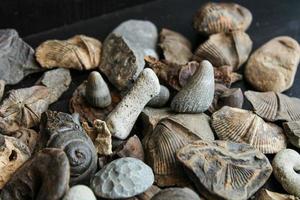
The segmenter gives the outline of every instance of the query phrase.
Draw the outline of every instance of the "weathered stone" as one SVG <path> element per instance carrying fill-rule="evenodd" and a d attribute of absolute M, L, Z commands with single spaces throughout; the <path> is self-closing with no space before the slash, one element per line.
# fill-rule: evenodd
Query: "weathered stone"
<path fill-rule="evenodd" d="M 283 126 L 286 134 L 288 138 L 291 143 L 292 144 L 297 147 L 300 148 L 300 121 L 293 121 L 289 122 L 283 123 Z"/>
<path fill-rule="evenodd" d="M 144 161 L 144 152 L 142 144 L 139 138 L 135 135 L 131 137 L 120 146 L 122 147 L 118 150 L 117 151 L 117 155 L 121 157 L 131 157 L 136 158 L 140 160 Z"/>
<path fill-rule="evenodd" d="M 26 76 L 32 73 L 37 72 L 42 70 L 35 61 L 34 54 L 34 50 L 26 43 L 20 38 L 16 30 L 12 29 L 0 29 L 0 64 L 1 62 L 0 71 L 0 80 L 4 80 L 8 84 L 16 84 L 22 80 Z"/>
<path fill-rule="evenodd" d="M 270 191 L 266 189 L 261 189 L 256 196 L 255 200 L 300 200 L 300 198 L 296 197 L 292 195 L 284 194 L 279 193 Z"/>
<path fill-rule="evenodd" d="M 0 80 L 0 103 L 4 94 L 5 86 L 5 81 L 4 80 Z"/>
<path fill-rule="evenodd" d="M 162 85 L 160 85 L 160 91 L 158 95 L 153 97 L 147 104 L 147 106 L 154 107 L 161 107 L 165 106 L 165 105 L 168 101 L 170 96 L 170 92 L 168 88 Z"/>
<path fill-rule="evenodd" d="M 99 197 L 113 199 L 124 198 L 128 198 L 142 193 L 151 187 L 154 180 L 154 176 L 151 168 L 138 159 L 128 157 L 126 158 L 122 158 L 115 160 L 108 164 L 98 172 L 95 175 L 91 183 L 91 187 L 95 193 Z"/>
<path fill-rule="evenodd" d="M 196 193 L 192 190 L 188 188 L 166 188 L 168 189 L 164 189 L 157 193 L 151 200 L 200 200 L 200 198 L 197 193 Z"/>
<path fill-rule="evenodd" d="M 157 30 L 154 24 L 148 21 L 136 20 L 129 20 L 122 23 L 116 28 L 113 31 L 106 39 L 103 46 L 103 52 L 102 61 L 100 66 L 100 70 L 104 73 L 113 85 L 120 90 L 124 90 L 129 89 L 142 71 L 145 64 L 144 60 L 144 56 L 149 55 L 157 57 L 155 50 L 157 38 Z"/>
<path fill-rule="evenodd" d="M 285 36 L 277 37 L 269 41 L 254 52 L 249 59 L 245 69 L 245 77 L 248 82 L 256 89 L 260 91 L 267 91 L 282 92 L 288 89 L 293 85 L 294 79 L 299 62 L 300 58 L 300 48 L 298 42 L 292 38 Z"/>
<path fill-rule="evenodd" d="M 77 185 L 70 188 L 65 195 L 62 200 L 96 200 L 96 198 L 92 190 L 88 187 L 84 185 Z"/>
<path fill-rule="evenodd" d="M 191 144 L 189 144 L 182 148 L 177 153 L 177 158 L 184 166 L 190 178 L 194 183 L 200 193 L 204 195 L 207 199 L 212 200 L 216 199 L 245 200 L 252 196 L 268 179 L 272 172 L 272 168 L 266 156 L 259 151 L 247 144 L 235 143 L 227 141 L 215 141 L 211 142 L 198 140 Z"/>

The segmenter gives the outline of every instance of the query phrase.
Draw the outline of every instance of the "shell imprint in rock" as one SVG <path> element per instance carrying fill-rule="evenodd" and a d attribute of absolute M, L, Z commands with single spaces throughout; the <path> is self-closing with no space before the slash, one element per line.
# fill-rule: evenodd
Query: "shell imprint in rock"
<path fill-rule="evenodd" d="M 49 105 L 49 91 L 46 87 L 42 86 L 33 86 L 29 88 L 24 88 L 10 91 L 9 97 L 5 99 L 0 107 L 0 128 L 1 132 L 5 134 L 9 134 L 9 132 L 13 132 L 17 130 L 21 127 L 30 128 L 35 126 L 39 124 L 40 120 L 41 114 L 47 110 Z"/>
<path fill-rule="evenodd" d="M 46 143 L 45 145 L 48 147 L 62 149 L 66 154 L 69 160 L 70 166 L 70 174 L 71 176 L 70 181 L 71 185 L 82 183 L 88 183 L 94 174 L 97 167 L 97 154 L 94 146 L 91 140 L 80 126 L 76 123 L 74 121 L 71 115 L 65 113 L 52 111 L 48 111 L 43 114 L 41 122 L 41 131 L 42 137 L 40 143 Z"/>
<path fill-rule="evenodd" d="M 246 8 L 240 5 L 233 3 L 215 3 L 209 2 L 211 3 L 207 3 L 199 9 L 194 17 L 194 28 L 201 33 L 207 34 L 208 35 L 216 33 L 225 32 L 230 32 L 235 30 L 239 30 L 244 31 L 250 26 L 252 19 L 252 15 L 250 11 Z"/>
<path fill-rule="evenodd" d="M 109 80 L 117 89 L 122 90 L 127 90 L 132 87 L 133 82 L 136 80 L 143 69 L 145 64 L 144 57 L 148 55 L 152 56 L 157 57 L 155 50 L 158 35 L 156 26 L 152 22 L 148 21 L 138 20 L 129 20 L 122 23 L 116 28 L 108 36 L 105 40 L 103 46 L 103 53 L 100 68 L 99 68 L 106 76 Z"/>
<path fill-rule="evenodd" d="M 197 49 L 194 54 L 194 60 L 200 62 L 205 59 L 211 62 L 213 66 L 218 67 L 225 66 L 223 65 L 228 65 L 233 67 L 235 71 L 247 60 L 252 48 L 252 42 L 249 36 L 245 33 L 241 31 L 235 31 L 228 33 L 220 33 L 211 35 L 207 41 L 200 45 Z"/>
<path fill-rule="evenodd" d="M 193 141 L 201 139 L 204 140 L 214 140 L 214 136 L 209 123 L 210 119 L 207 115 L 203 114 L 178 114 L 162 119 L 156 126 L 153 132 L 145 136 L 143 141 L 144 145 L 146 159 L 147 163 L 151 166 L 154 172 L 156 184 L 163 187 L 168 186 L 183 186 L 188 184 L 188 180 L 184 176 L 182 168 L 176 160 L 176 151 L 185 145 Z"/>
<path fill-rule="evenodd" d="M 283 123 L 283 126 L 286 134 L 290 142 L 295 146 L 299 148 L 300 148 L 300 121 L 290 121 L 292 122 L 287 122 Z"/>
<path fill-rule="evenodd" d="M 26 76 L 35 72 L 38 72 L 42 70 L 37 64 L 34 58 L 34 50 L 26 43 L 20 38 L 16 30 L 12 29 L 0 29 L 0 64 L 1 62 L 0 69 L 0 80 L 4 80 L 8 84 L 16 84 L 22 80 Z"/>
<path fill-rule="evenodd" d="M 28 147 L 23 143 L 14 137 L 4 136 L 0 134 L 0 172 L 1 170 L 0 179 L 0 189 L 4 188 L 3 187 L 19 167 L 29 159 L 31 155 L 31 153 Z"/>
<path fill-rule="evenodd" d="M 274 124 L 268 123 L 258 116 L 250 111 L 244 110 L 242 109 L 225 106 L 216 112 L 212 116 L 212 125 L 219 139 L 224 140 L 230 140 L 236 142 L 249 144 L 259 150 L 263 153 L 268 154 L 276 153 L 283 149 L 285 149 L 287 144 L 286 138 L 282 129 L 278 126 Z"/>
<path fill-rule="evenodd" d="M 26 200 L 30 199 L 41 200 L 59 200 L 63 197 L 69 186 L 70 172 L 69 166 L 68 159 L 66 155 L 63 151 L 59 149 L 49 148 L 45 148 L 39 152 L 34 155 L 34 157 L 21 166 L 18 170 L 4 187 L 1 192 L 0 196 L 2 200 Z"/>
<path fill-rule="evenodd" d="M 250 102 L 254 108 L 255 113 L 256 113 L 260 116 L 266 120 L 271 121 L 283 120 L 286 121 L 293 121 L 300 120 L 300 99 L 298 98 L 290 97 L 286 95 L 278 93 L 272 92 L 264 92 L 246 91 L 245 94 L 246 97 Z"/>
<path fill-rule="evenodd" d="M 184 166 L 190 178 L 195 184 L 199 192 L 204 195 L 207 199 L 212 200 L 216 199 L 245 200 L 252 196 L 268 179 L 272 172 L 272 167 L 266 156 L 259 151 L 247 144 L 236 143 L 228 141 L 213 141 L 211 142 L 199 140 L 180 149 L 177 153 L 177 158 Z"/>
<path fill-rule="evenodd" d="M 171 30 L 163 28 L 161 32 L 160 33 L 160 42 L 159 46 L 162 48 L 165 60 L 169 62 L 174 63 L 179 65 L 183 65 L 187 63 L 191 59 L 193 54 L 192 54 L 191 50 L 192 46 L 188 39 L 186 38 L 182 35 L 181 34 Z"/>
<path fill-rule="evenodd" d="M 164 189 L 157 193 L 151 200 L 200 200 L 200 198 L 197 193 L 196 193 L 192 190 L 188 188 L 166 188 L 168 189 Z"/>
<path fill-rule="evenodd" d="M 99 72 L 95 71 L 91 72 L 88 78 L 86 86 L 85 97 L 88 103 L 92 106 L 98 107 L 100 108 L 104 108 L 110 105 L 112 101 L 109 89 L 106 83 Z"/>
<path fill-rule="evenodd" d="M 130 90 L 124 97 L 121 101 L 108 116 L 105 120 L 110 131 L 111 131 L 112 135 L 120 139 L 125 139 L 130 133 L 139 115 L 145 106 L 148 102 L 150 100 L 155 96 L 159 94 L 160 88 L 159 81 L 156 75 L 150 68 L 145 68 L 142 72 Z"/>
<path fill-rule="evenodd" d="M 96 195 L 99 197 L 113 199 L 129 198 L 135 196 L 144 192 L 153 185 L 154 179 L 152 169 L 144 163 L 138 159 L 128 157 L 126 158 L 121 158 L 113 161 L 108 164 L 98 172 L 95 175 L 91 182 L 91 187 Z"/>
<path fill-rule="evenodd" d="M 288 89 L 293 85 L 294 79 L 299 62 L 300 58 L 300 48 L 298 42 L 292 38 L 285 36 L 280 36 L 272 39 L 258 49 L 251 55 L 245 68 L 245 77 L 248 82 L 257 90 L 262 91 L 267 91 L 282 92 Z"/>
<path fill-rule="evenodd" d="M 77 185 L 70 188 L 65 195 L 62 200 L 96 200 L 96 198 L 92 190 L 88 187 L 84 185 Z"/>
<path fill-rule="evenodd" d="M 160 90 L 159 94 L 151 99 L 147 104 L 147 106 L 154 107 L 163 107 L 168 101 L 170 96 L 170 92 L 168 88 L 162 85 L 160 85 Z"/>
<path fill-rule="evenodd" d="M 284 194 L 279 193 L 270 191 L 266 189 L 261 189 L 263 190 L 260 190 L 256 198 L 256 200 L 300 200 L 300 198 L 296 197 L 292 195 Z"/>
<path fill-rule="evenodd" d="M 278 182 L 280 182 L 284 189 L 290 194 L 300 197 L 300 173 L 299 175 L 300 167 L 300 157 L 299 153 L 294 150 L 290 149 L 285 149 L 277 153 L 272 162 L 272 164 L 274 171 L 274 175 Z"/>
<path fill-rule="evenodd" d="M 210 62 L 205 60 L 201 62 L 200 66 L 194 74 L 190 79 L 188 83 L 179 91 L 173 99 L 171 103 L 171 109 L 177 112 L 190 113 L 200 113 L 206 111 L 212 103 L 214 95 L 214 76 L 213 67 Z"/>
<path fill-rule="evenodd" d="M 37 47 L 36 52 L 36 58 L 40 65 L 44 68 L 51 68 L 58 67 L 74 69 L 81 70 L 88 70 L 93 69 L 99 66 L 101 53 L 101 42 L 94 38 L 89 37 L 84 35 L 77 35 L 67 40 L 49 40 L 44 42 Z"/>

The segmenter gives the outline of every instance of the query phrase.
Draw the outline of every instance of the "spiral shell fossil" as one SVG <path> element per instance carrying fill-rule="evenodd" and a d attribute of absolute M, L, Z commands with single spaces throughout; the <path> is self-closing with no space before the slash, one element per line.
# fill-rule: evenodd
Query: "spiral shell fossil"
<path fill-rule="evenodd" d="M 194 54 L 194 60 L 200 62 L 205 59 L 211 62 L 213 66 L 218 67 L 225 66 L 223 65 L 228 65 L 233 67 L 235 71 L 247 60 L 252 48 L 252 42 L 249 36 L 245 33 L 241 31 L 235 31 L 228 33 L 219 33 L 211 35 L 207 41 L 200 45 L 197 49 Z"/>
<path fill-rule="evenodd" d="M 287 144 L 286 138 L 281 128 L 275 124 L 267 123 L 261 118 L 255 114 L 250 111 L 245 110 L 237 108 L 232 108 L 225 105 L 223 108 L 216 112 L 212 116 L 212 125 L 219 139 L 224 140 L 230 140 L 236 142 L 243 143 L 247 143 L 259 150 L 263 153 L 268 154 L 276 153 L 283 149 L 285 149 Z"/>
<path fill-rule="evenodd" d="M 246 91 L 245 94 L 246 97 L 250 102 L 254 108 L 255 113 L 256 113 L 260 116 L 266 120 L 271 121 L 283 120 L 286 121 L 293 121 L 300 120 L 300 100 L 299 98 L 291 97 L 288 96 L 280 93 L 270 92 L 264 92 Z"/>
<path fill-rule="evenodd" d="M 69 68 L 80 70 L 86 70 L 93 69 L 99 66 L 100 62 L 101 48 L 101 43 L 96 39 L 83 35 L 77 35 L 67 40 L 49 40 L 42 43 L 36 50 L 36 58 L 40 65 L 44 68 L 52 68 L 56 67 Z"/>
<path fill-rule="evenodd" d="M 70 181 L 71 185 L 79 183 L 87 183 L 94 174 L 97 167 L 97 154 L 94 145 L 90 139 L 79 125 L 75 123 L 71 115 L 65 113 L 52 111 L 48 111 L 43 114 L 42 118 L 41 131 L 45 138 L 41 139 L 41 142 L 46 142 L 47 147 L 63 149 L 66 154 L 69 160 L 70 168 L 70 173 L 71 177 Z"/>
<path fill-rule="evenodd" d="M 206 111 L 212 103 L 214 95 L 214 76 L 213 67 L 209 61 L 205 60 L 201 62 L 200 66 L 191 78 L 185 87 L 180 90 L 173 99 L 171 103 L 171 109 L 177 112 L 192 113 L 200 113 Z"/>
<path fill-rule="evenodd" d="M 236 30 L 240 30 L 244 31 L 250 26 L 252 19 L 252 15 L 250 11 L 246 8 L 240 5 L 233 3 L 216 3 L 208 2 L 198 10 L 194 18 L 194 28 L 201 33 L 208 34 L 208 35 L 216 33 L 225 32 L 230 32 Z"/>

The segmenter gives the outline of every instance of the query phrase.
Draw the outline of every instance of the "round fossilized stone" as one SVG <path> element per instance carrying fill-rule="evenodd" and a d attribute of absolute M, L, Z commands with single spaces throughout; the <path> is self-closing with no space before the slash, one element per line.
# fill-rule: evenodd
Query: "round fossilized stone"
<path fill-rule="evenodd" d="M 216 199 L 245 200 L 254 194 L 268 179 L 272 172 L 272 167 L 269 162 L 267 157 L 264 154 L 247 144 L 236 143 L 227 141 L 211 141 L 213 142 L 199 140 L 189 144 L 182 148 L 177 153 L 177 158 L 184 166 L 190 178 L 195 184 L 199 192 L 204 195 L 207 199 L 212 200 Z"/>
<path fill-rule="evenodd" d="M 200 200 L 200 198 L 197 193 L 196 193 L 192 190 L 188 188 L 169 188 L 162 190 L 155 195 L 151 200 Z"/>
<path fill-rule="evenodd" d="M 88 187 L 84 185 L 77 185 L 72 187 L 71 187 L 69 191 L 66 194 L 63 199 L 64 200 L 96 200 L 96 198 L 92 190 Z"/>
<path fill-rule="evenodd" d="M 299 153 L 294 150 L 290 149 L 285 149 L 276 154 L 272 163 L 272 164 L 274 171 L 275 178 L 280 182 L 284 189 L 289 193 L 298 197 L 300 197 L 300 157 Z"/>
<path fill-rule="evenodd" d="M 99 197 L 112 199 L 125 198 L 129 198 L 144 192 L 149 188 L 150 188 L 154 181 L 154 175 L 151 168 L 138 159 L 128 157 L 126 158 L 122 158 L 115 160 L 107 165 L 98 172 L 95 175 L 91 183 L 91 187 L 96 195 Z"/>
<path fill-rule="evenodd" d="M 245 77 L 248 82 L 255 88 L 260 91 L 267 91 L 282 92 L 288 89 L 292 86 L 296 72 L 300 57 L 300 48 L 298 42 L 292 38 L 285 36 L 281 36 L 273 39 L 268 42 L 255 51 L 250 57 L 245 69 Z"/>

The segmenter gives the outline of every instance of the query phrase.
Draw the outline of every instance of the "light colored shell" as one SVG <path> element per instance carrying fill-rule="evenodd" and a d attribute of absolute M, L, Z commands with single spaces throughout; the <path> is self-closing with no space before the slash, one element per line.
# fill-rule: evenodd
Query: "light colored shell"
<path fill-rule="evenodd" d="M 277 153 L 272 162 L 273 170 L 274 175 L 278 182 L 280 182 L 284 189 L 290 194 L 300 197 L 300 173 L 299 175 L 300 167 L 300 157 L 299 153 L 294 150 L 290 149 L 285 149 Z"/>
<path fill-rule="evenodd" d="M 282 92 L 288 89 L 293 85 L 294 79 L 296 72 L 300 59 L 300 48 L 298 42 L 292 38 L 285 36 L 277 37 L 269 41 L 254 52 L 249 59 L 244 72 L 246 80 L 257 90 L 262 91 L 267 91 Z"/>
<path fill-rule="evenodd" d="M 270 191 L 266 189 L 262 189 L 259 193 L 256 199 L 257 200 L 300 200 L 300 198 L 296 197 L 292 195 L 284 194 L 279 193 Z"/>
<path fill-rule="evenodd" d="M 250 102 L 254 108 L 255 112 L 260 116 L 265 119 L 269 121 L 278 121 L 276 120 L 293 121 L 300 120 L 300 99 L 294 97 L 290 97 L 286 95 L 280 93 L 270 92 L 264 92 L 246 91 L 245 94 L 246 97 Z"/>
<path fill-rule="evenodd" d="M 240 30 L 244 31 L 250 26 L 252 19 L 252 15 L 250 11 L 244 7 L 240 5 L 233 3 L 214 3 L 210 2 L 201 7 L 197 12 L 194 18 L 194 28 L 198 31 L 202 33 L 208 34 L 212 34 L 222 32 L 228 32 L 236 30 Z"/>
<path fill-rule="evenodd" d="M 211 35 L 208 40 L 199 46 L 195 52 L 194 59 L 199 62 L 205 59 L 211 62 L 214 67 L 220 67 L 226 65 L 233 66 L 236 71 L 247 59 L 251 51 L 252 47 L 252 42 L 249 36 L 245 32 L 239 31 L 234 31 L 229 33 L 220 33 Z"/>
<path fill-rule="evenodd" d="M 214 95 L 214 76 L 213 67 L 209 61 L 205 60 L 201 62 L 200 66 L 193 75 L 188 82 L 176 95 L 173 99 L 171 103 L 171 109 L 177 112 L 190 113 L 200 113 L 206 111 L 212 103 Z"/>
<path fill-rule="evenodd" d="M 88 78 L 86 86 L 85 97 L 89 104 L 96 107 L 103 108 L 104 108 L 110 105 L 112 100 L 111 101 L 111 97 L 109 89 L 106 83 L 99 72 L 95 71 L 94 71 L 92 72 L 91 72 Z"/>
<path fill-rule="evenodd" d="M 214 140 L 214 136 L 209 124 L 210 119 L 207 115 L 203 114 L 180 114 L 178 115 L 170 116 L 161 120 L 157 125 L 153 132 L 148 135 L 146 135 L 143 141 L 144 145 L 146 158 L 147 162 L 152 168 L 154 172 L 157 185 L 165 187 L 166 186 L 175 186 L 173 185 L 181 186 L 187 184 L 187 179 L 183 175 L 183 170 L 180 166 L 176 159 L 175 155 L 176 151 L 185 145 L 195 140 L 199 140 L 199 139 L 212 141 Z"/>
<path fill-rule="evenodd" d="M 67 40 L 49 40 L 42 43 L 36 50 L 36 58 L 40 65 L 44 68 L 52 68 L 56 67 L 69 68 L 80 70 L 87 70 L 92 69 L 98 67 L 100 63 L 101 49 L 101 43 L 97 39 L 82 35 L 77 35 Z"/>
<path fill-rule="evenodd" d="M 147 104 L 148 106 L 153 107 L 163 107 L 168 101 L 170 96 L 170 92 L 168 88 L 162 85 L 160 85 L 160 90 L 159 94 L 151 99 Z"/>
<path fill-rule="evenodd" d="M 225 105 L 223 108 L 216 112 L 212 116 L 212 125 L 216 133 L 221 140 L 230 140 L 236 142 L 243 143 L 247 143 L 259 150 L 263 153 L 268 154 L 276 153 L 283 149 L 285 149 L 287 144 L 286 138 L 281 128 L 275 124 L 267 123 L 257 115 L 249 111 L 237 108 L 232 108 Z"/>
<path fill-rule="evenodd" d="M 289 122 L 283 123 L 283 126 L 286 134 L 288 138 L 291 143 L 292 144 L 297 147 L 300 148 L 300 121 L 293 121 Z"/>

